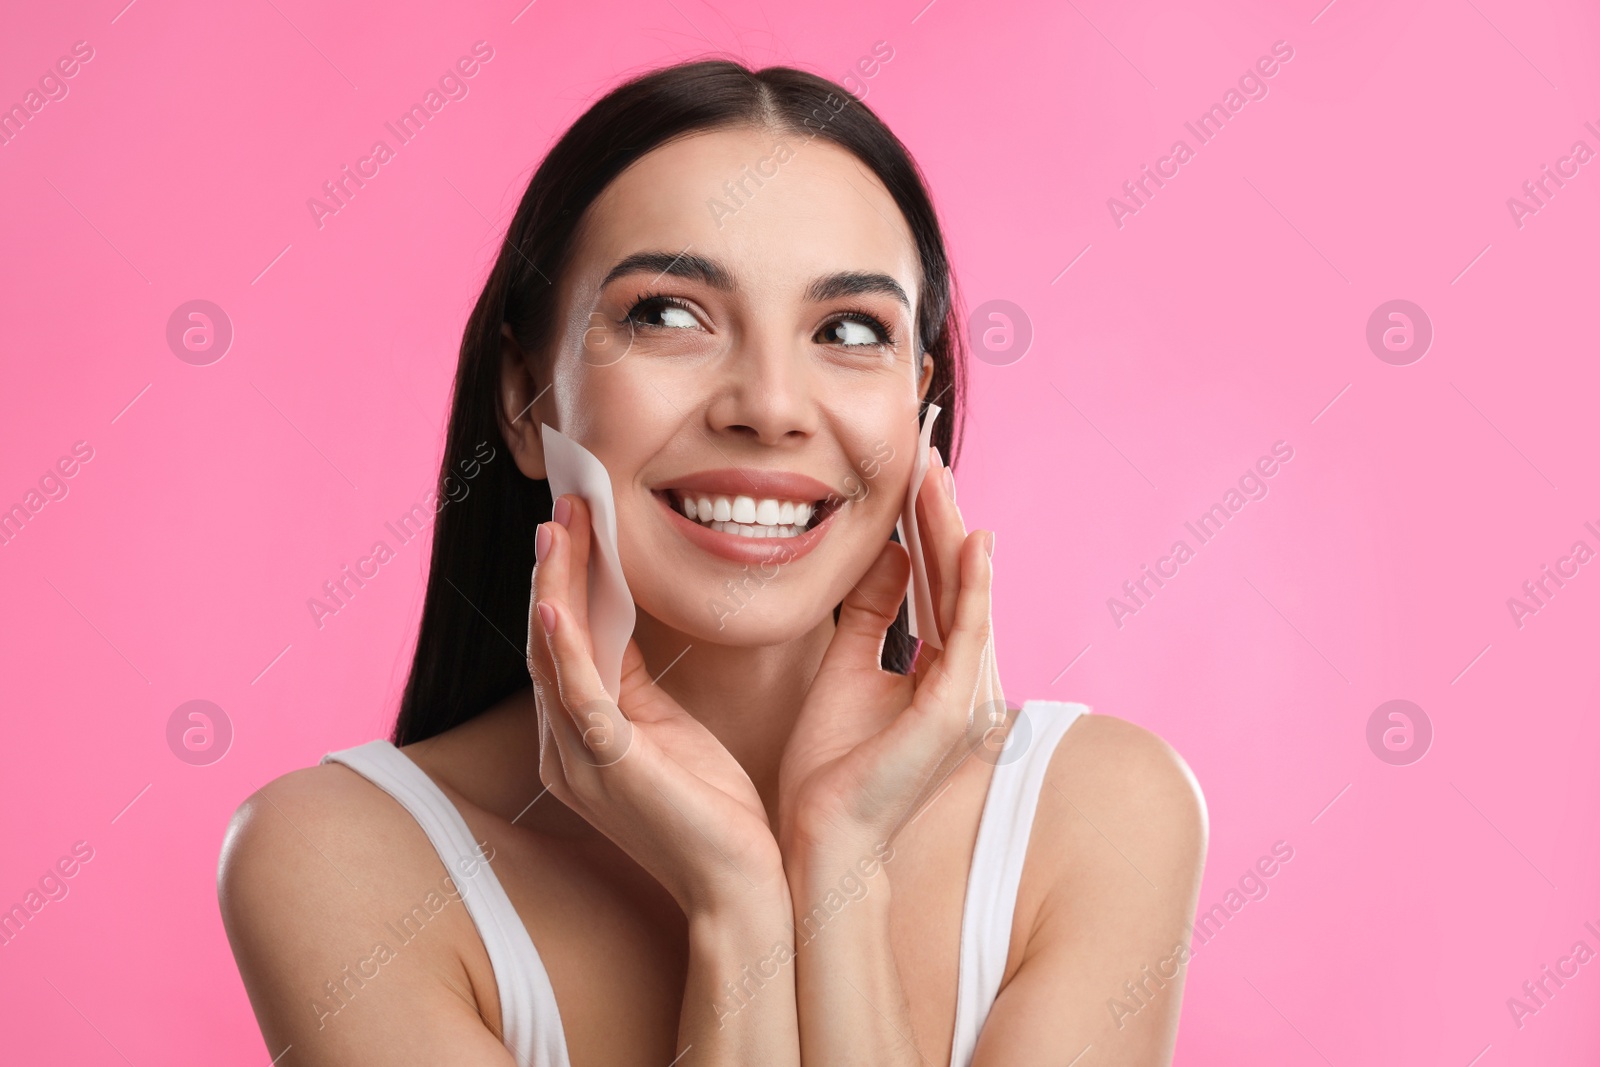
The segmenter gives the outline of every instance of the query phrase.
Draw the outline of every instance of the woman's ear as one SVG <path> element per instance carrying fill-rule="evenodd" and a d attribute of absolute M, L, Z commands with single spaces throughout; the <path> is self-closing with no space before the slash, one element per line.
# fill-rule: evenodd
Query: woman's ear
<path fill-rule="evenodd" d="M 918 389 L 919 401 L 925 400 L 932 381 L 934 365 L 933 357 L 924 351 L 921 356 L 922 360 Z"/>
<path fill-rule="evenodd" d="M 520 471 L 528 478 L 541 480 L 547 477 L 540 426 L 547 387 L 539 385 L 535 368 L 507 323 L 501 323 L 501 378 L 499 420 L 502 435 Z"/>

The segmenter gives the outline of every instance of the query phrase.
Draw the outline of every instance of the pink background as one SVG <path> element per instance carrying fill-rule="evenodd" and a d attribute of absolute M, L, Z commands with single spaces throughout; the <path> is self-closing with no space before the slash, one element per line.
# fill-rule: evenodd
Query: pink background
<path fill-rule="evenodd" d="M 268 1063 L 218 918 L 213 873 L 232 808 L 271 777 L 388 731 L 414 639 L 427 548 L 417 539 L 319 631 L 305 603 L 431 488 L 461 325 L 529 173 L 558 132 L 624 73 L 717 50 L 842 78 L 882 40 L 895 51 L 865 90 L 929 175 L 969 307 L 1000 298 L 1024 308 L 1035 334 L 1026 356 L 1005 366 L 974 361 L 970 434 L 957 473 L 968 523 L 997 529 L 999 649 L 1011 696 L 1079 700 L 1154 728 L 1186 756 L 1206 791 L 1213 832 L 1201 907 L 1210 908 L 1280 839 L 1295 855 L 1193 960 L 1178 1047 L 1178 1063 L 1533 1065 L 1591 1062 L 1600 1050 L 1600 962 L 1591 962 L 1519 1030 L 1505 1001 L 1600 923 L 1596 654 L 1600 563 L 1590 563 L 1520 629 L 1505 602 L 1599 523 L 1593 320 L 1600 161 L 1593 161 L 1519 228 L 1505 202 L 1580 139 L 1600 151 L 1600 12 L 1573 0 L 1193 4 L 727 3 L 411 5 L 377 14 L 291 0 L 239 5 L 116 0 L 19 8 L 0 37 L 0 103 L 17 101 L 80 39 L 95 55 L 0 153 L 5 388 L 0 391 L 0 507 L 18 503 L 78 440 L 94 455 L 0 554 L 7 771 L 0 779 L 0 906 L 9 907 L 81 839 L 95 854 L 0 955 L 4 1058 L 21 1063 Z M 316 227 L 305 201 L 481 39 L 495 57 L 337 216 Z M 1137 614 L 1116 625 L 1106 602 L 1174 541 L 1279 439 L 1295 458 Z M 1140 173 L 1280 39 L 1295 50 L 1267 87 L 1119 229 L 1106 201 Z M 220 304 L 236 329 L 227 356 L 206 367 L 180 362 L 164 340 L 172 310 L 196 297 Z M 1407 367 L 1379 361 L 1364 338 L 1374 308 L 1399 297 L 1422 306 L 1436 330 L 1430 351 Z M 1380 762 L 1365 740 L 1372 710 L 1397 697 L 1420 705 L 1435 731 L 1425 758 L 1404 767 Z M 192 698 L 221 705 L 235 732 L 225 759 L 193 767 L 168 749 L 167 719 Z"/>

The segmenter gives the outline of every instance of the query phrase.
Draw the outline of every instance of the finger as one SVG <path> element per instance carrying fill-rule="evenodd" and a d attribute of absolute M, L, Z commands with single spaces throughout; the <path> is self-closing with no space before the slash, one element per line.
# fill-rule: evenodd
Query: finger
<path fill-rule="evenodd" d="M 557 523 L 548 522 L 537 525 L 535 532 L 536 555 L 542 556 L 537 561 L 533 570 L 528 609 L 528 626 L 526 652 L 528 669 L 537 694 L 542 688 L 554 688 L 556 678 L 543 628 L 535 607 L 541 598 L 551 595 L 553 590 L 565 588 L 564 574 L 560 571 L 561 563 L 554 558 L 554 531 Z M 547 544 L 543 553 L 539 554 L 537 547 L 540 539 L 546 539 Z"/>
<path fill-rule="evenodd" d="M 547 639 L 555 670 L 559 701 L 568 714 L 568 722 L 578 730 L 578 747 L 570 753 L 594 768 L 618 763 L 626 755 L 633 739 L 632 726 L 606 691 L 570 607 L 557 597 L 540 599 L 539 606 L 548 610 L 554 625 Z"/>
<path fill-rule="evenodd" d="M 563 499 L 568 502 L 571 510 L 564 525 L 570 541 L 570 555 L 567 567 L 567 584 L 561 591 L 564 602 L 569 605 L 579 628 L 587 640 L 589 632 L 588 603 L 588 589 L 589 559 L 593 544 L 592 511 L 582 497 L 575 494 L 564 494 Z"/>
<path fill-rule="evenodd" d="M 558 498 L 569 508 L 566 526 L 553 520 L 540 524 L 541 537 L 548 533 L 547 544 L 542 558 L 535 569 L 533 599 L 530 603 L 530 638 L 538 622 L 535 607 L 539 600 L 553 597 L 568 605 L 587 653 L 593 656 L 593 643 L 588 631 L 588 555 L 591 542 L 590 512 L 581 498 L 570 493 Z M 553 664 L 546 649 L 539 660 L 545 678 L 552 684 L 556 681 Z"/>
<path fill-rule="evenodd" d="M 572 806 L 571 790 L 563 769 L 564 763 L 561 751 L 562 743 L 556 732 L 555 719 L 549 714 L 548 705 L 553 696 L 547 697 L 536 692 L 536 704 L 540 736 L 539 774 L 541 783 L 550 789 L 562 802 Z"/>
<path fill-rule="evenodd" d="M 842 666 L 880 666 L 883 643 L 888 629 L 897 616 L 905 593 L 910 567 L 909 555 L 904 547 L 894 542 L 886 542 L 879 555 L 843 600 L 833 637 L 824 656 L 820 669 Z"/>
<path fill-rule="evenodd" d="M 924 709 L 941 730 L 965 724 L 971 712 L 992 640 L 991 598 L 992 582 L 992 562 L 985 546 L 991 532 L 979 530 L 969 535 L 961 542 L 958 561 L 960 573 L 954 622 L 942 656 L 919 681 L 914 701 Z"/>
<path fill-rule="evenodd" d="M 961 546 L 967 534 L 963 519 L 947 486 L 947 468 L 941 463 L 930 466 L 917 497 L 918 530 L 928 574 L 931 597 L 940 639 L 947 640 L 954 622 L 959 583 L 957 579 Z"/>
<path fill-rule="evenodd" d="M 537 610 L 541 588 L 548 588 L 556 579 L 551 573 L 558 567 L 553 558 L 553 548 L 547 547 L 543 558 L 535 567 L 530 595 L 527 654 L 528 669 L 532 681 L 540 733 L 539 775 L 541 782 L 569 807 L 575 803 L 565 769 L 574 758 L 571 754 L 582 742 L 569 714 L 561 705 L 556 672 L 541 619 Z M 540 530 L 557 524 L 540 524 Z"/>
<path fill-rule="evenodd" d="M 530 606 L 530 627 L 537 623 L 543 636 L 541 661 L 551 694 L 547 702 L 570 780 L 574 762 L 596 767 L 621 758 L 631 740 L 631 727 L 600 683 L 593 659 L 593 643 L 573 604 L 564 597 L 574 589 L 587 602 L 587 570 L 574 555 L 575 542 L 589 543 L 589 513 L 580 497 L 564 496 L 569 503 L 568 527 L 552 521 L 541 525 L 548 533 L 548 542 L 535 574 L 534 602 Z M 558 646 L 567 654 L 569 677 L 577 663 L 584 691 L 574 694 L 571 684 L 563 686 Z M 545 633 L 544 620 L 538 611 L 541 603 L 560 619 L 560 638 Z"/>

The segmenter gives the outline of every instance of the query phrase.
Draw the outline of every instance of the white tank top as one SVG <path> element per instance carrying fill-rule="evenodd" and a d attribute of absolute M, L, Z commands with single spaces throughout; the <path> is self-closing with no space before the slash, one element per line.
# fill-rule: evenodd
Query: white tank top
<path fill-rule="evenodd" d="M 571 1067 L 552 984 L 533 942 L 458 810 L 427 774 L 391 742 L 381 739 L 325 755 L 321 761 L 343 763 L 395 798 L 419 823 L 455 882 L 486 949 L 498 988 L 504 1043 L 519 1067 Z M 976 837 L 963 908 L 956 1015 L 950 1063 L 954 1067 L 969 1067 L 982 1026 L 998 993 L 1009 949 L 1013 915 L 1033 819 L 1051 755 L 1068 727 L 1090 709 L 1083 704 L 1035 700 L 1024 702 L 1004 750 L 997 754 Z"/>

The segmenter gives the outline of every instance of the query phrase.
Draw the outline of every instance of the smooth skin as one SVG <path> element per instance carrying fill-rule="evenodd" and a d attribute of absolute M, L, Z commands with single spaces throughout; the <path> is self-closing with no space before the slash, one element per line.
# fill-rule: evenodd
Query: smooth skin
<path fill-rule="evenodd" d="M 565 496 L 537 536 L 526 653 L 533 685 L 464 724 L 404 750 L 456 804 L 550 971 L 573 1064 L 947 1064 L 953 1031 L 962 900 L 995 750 L 1013 723 L 989 714 L 1004 705 L 992 623 L 993 532 L 967 530 L 937 454 L 916 502 L 944 649 L 925 646 L 910 677 L 880 670 L 879 647 L 907 586 L 908 554 L 888 540 L 907 487 L 932 365 L 913 345 L 919 269 L 912 237 L 887 190 L 847 152 L 793 133 L 741 128 L 693 135 L 656 149 L 619 176 L 587 212 L 558 294 L 566 315 L 550 351 L 535 358 L 505 332 L 501 408 L 505 445 L 524 476 L 546 477 L 538 424 L 548 421 L 601 457 L 612 477 L 622 563 L 639 612 L 615 706 L 598 683 L 585 609 L 590 527 L 585 502 Z M 506 1064 L 495 975 L 465 907 L 439 890 L 448 872 L 416 823 L 394 800 L 347 768 L 332 763 L 287 773 L 245 800 L 229 826 L 218 876 L 223 920 L 270 1055 L 281 1064 Z M 1052 757 L 1029 842 L 1001 990 L 978 1042 L 975 1065 L 1168 1064 L 1175 1039 L 1184 969 L 1157 987 L 1144 976 L 1189 939 L 1207 840 L 1205 804 L 1183 760 L 1149 731 L 1098 711 L 1073 723 Z M 819 478 L 847 499 L 821 543 L 728 611 L 724 590 L 741 568 L 688 542 L 652 491 L 694 471 L 733 465 L 793 471 Z M 728 180 L 783 145 L 782 168 L 730 217 L 706 208 Z M 662 250 L 678 261 L 606 279 L 626 255 Z M 838 274 L 892 279 L 829 295 L 812 283 Z M 431 899 L 426 926 L 401 945 L 392 924 Z"/>

